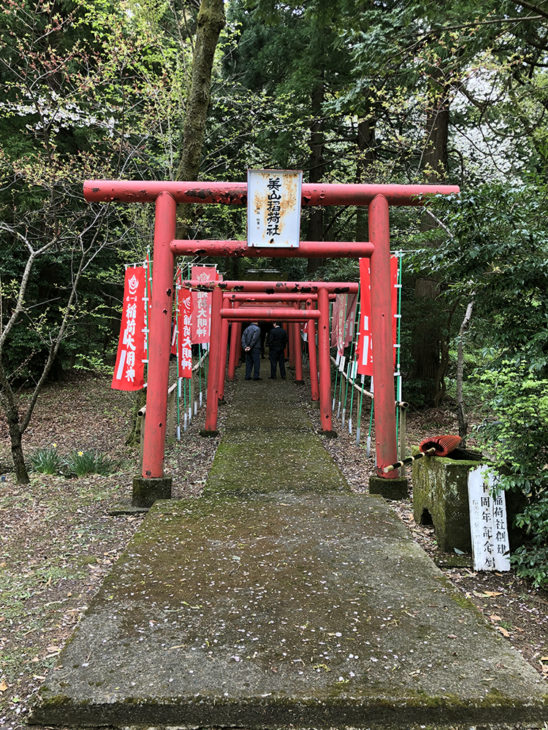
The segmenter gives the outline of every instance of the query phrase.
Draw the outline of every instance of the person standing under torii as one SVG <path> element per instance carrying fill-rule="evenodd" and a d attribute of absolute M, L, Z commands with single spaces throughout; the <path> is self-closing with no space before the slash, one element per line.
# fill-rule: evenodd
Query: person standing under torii
<path fill-rule="evenodd" d="M 267 343 L 269 347 L 269 356 L 271 367 L 270 379 L 276 379 L 277 364 L 279 365 L 280 373 L 283 380 L 286 376 L 285 365 L 285 350 L 288 340 L 287 332 L 281 326 L 279 322 L 274 322 L 272 328 L 267 337 Z"/>
<path fill-rule="evenodd" d="M 261 331 L 257 322 L 252 322 L 243 332 L 241 340 L 242 347 L 245 351 L 246 361 L 245 379 L 250 381 L 253 370 L 253 380 L 260 380 L 261 339 Z"/>

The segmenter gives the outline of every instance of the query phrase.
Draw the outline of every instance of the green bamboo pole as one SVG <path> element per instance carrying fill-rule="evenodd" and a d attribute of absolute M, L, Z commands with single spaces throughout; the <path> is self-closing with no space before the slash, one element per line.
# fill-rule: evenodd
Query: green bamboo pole
<path fill-rule="evenodd" d="M 339 363 L 339 370 L 341 374 L 339 384 L 339 395 L 337 413 L 337 417 L 340 418 L 341 416 L 342 393 L 343 383 L 343 379 L 344 368 L 346 364 L 344 353 L 344 344 L 346 333 L 346 322 L 348 299 L 347 295 L 345 302 L 344 316 L 343 335 L 343 348 L 341 358 L 345 359 L 343 362 L 342 369 Z"/>
<path fill-rule="evenodd" d="M 349 386 L 352 392 L 349 422 L 349 433 L 351 433 L 352 411 L 352 404 L 354 387 L 353 386 L 353 380 L 350 387 L 350 382 L 353 374 L 356 342 L 355 335 L 353 336 L 350 348 L 350 356 L 348 364 L 346 384 L 345 387 L 345 396 L 342 417 L 342 424 L 344 427 L 346 412 L 346 408 L 348 397 Z M 348 304 L 348 299 L 349 295 L 347 293 L 347 306 Z M 358 307 L 356 303 L 356 312 Z M 346 325 L 346 316 L 345 318 L 345 327 Z M 359 296 L 359 288 L 358 290 L 358 298 Z"/>
<path fill-rule="evenodd" d="M 373 377 L 371 377 L 371 391 L 373 395 L 371 399 L 370 413 L 369 428 L 367 440 L 366 451 L 367 456 L 369 457 L 371 453 L 371 447 L 372 431 L 374 408 L 374 392 Z"/>
<path fill-rule="evenodd" d="M 339 361 L 337 356 L 336 360 L 335 371 L 335 379 L 333 391 L 332 409 L 333 414 L 335 410 L 337 388 L 339 372 L 338 367 L 338 363 Z M 330 321 L 332 325 L 333 319 L 333 305 L 334 304 L 330 303 Z M 339 354 L 337 347 L 337 355 Z"/>
<path fill-rule="evenodd" d="M 363 396 L 364 378 L 365 377 L 361 376 L 362 388 L 360 391 L 360 395 L 358 412 L 357 416 L 356 437 L 356 443 L 358 446 L 360 442 L 361 432 L 361 425 L 363 402 Z"/>

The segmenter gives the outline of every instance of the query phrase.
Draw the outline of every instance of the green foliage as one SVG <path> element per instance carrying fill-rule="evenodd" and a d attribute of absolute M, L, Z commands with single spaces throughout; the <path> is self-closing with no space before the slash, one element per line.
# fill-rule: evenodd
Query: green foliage
<path fill-rule="evenodd" d="M 30 455 L 29 460 L 31 468 L 35 472 L 52 475 L 61 473 L 63 462 L 63 460 L 55 446 L 38 449 Z"/>
<path fill-rule="evenodd" d="M 32 470 L 42 474 L 83 477 L 93 473 L 107 476 L 115 470 L 116 466 L 115 462 L 97 450 L 73 450 L 65 458 L 60 454 L 56 445 L 38 449 L 30 455 L 29 459 Z"/>
<path fill-rule="evenodd" d="M 112 365 L 105 362 L 103 354 L 96 350 L 89 352 L 80 352 L 76 354 L 76 360 L 72 369 L 92 373 L 107 375 L 112 372 Z"/>
<path fill-rule="evenodd" d="M 548 236 L 544 222 L 548 198 L 548 190 L 545 185 L 533 181 L 526 184 L 514 185 L 495 183 L 480 185 L 448 200 L 439 200 L 434 212 L 442 218 L 449 234 L 440 241 L 435 251 L 428 251 L 428 265 L 441 279 L 444 298 L 450 303 L 474 301 L 474 332 L 484 347 L 491 346 L 498 351 L 499 359 L 514 358 L 527 361 L 532 369 L 540 373 L 548 367 L 548 302 L 546 295 L 548 284 Z M 421 265 L 425 258 L 423 252 L 416 255 L 417 265 Z"/>
<path fill-rule="evenodd" d="M 495 182 L 479 185 L 451 199 L 438 200 L 431 210 L 442 221 L 446 235 L 436 232 L 438 244 L 434 251 L 428 250 L 428 262 L 440 281 L 440 300 L 458 313 L 473 299 L 474 312 L 467 338 L 466 372 L 476 394 L 479 385 L 483 408 L 489 415 L 478 431 L 485 450 L 493 457 L 503 488 L 520 496 L 526 507 L 516 516 L 516 524 L 524 530 L 527 541 L 512 557 L 517 573 L 541 585 L 548 581 L 546 546 L 548 539 L 548 449 L 546 440 L 548 421 L 548 240 L 545 224 L 547 187 L 529 175 L 525 183 L 512 185 Z M 412 260 L 418 270 L 424 268 L 425 252 L 420 250 Z"/>
<path fill-rule="evenodd" d="M 103 454 L 94 450 L 79 451 L 75 450 L 68 454 L 64 463 L 64 471 L 69 476 L 83 477 L 92 474 L 97 474 L 106 476 L 112 473 L 115 468 L 114 462 Z"/>
<path fill-rule="evenodd" d="M 519 575 L 533 580 L 535 586 L 548 585 L 548 445 L 546 437 L 548 433 L 548 379 L 540 379 L 529 366 L 505 360 L 498 369 L 485 372 L 479 377 L 487 392 L 491 394 L 487 401 L 494 416 L 479 427 L 478 434 L 487 450 L 494 454 L 494 464 L 499 473 L 501 486 L 505 489 L 519 493 L 526 499 L 526 508 L 516 517 L 516 524 L 525 531 L 527 543 L 518 549 L 512 557 L 512 561 Z"/>

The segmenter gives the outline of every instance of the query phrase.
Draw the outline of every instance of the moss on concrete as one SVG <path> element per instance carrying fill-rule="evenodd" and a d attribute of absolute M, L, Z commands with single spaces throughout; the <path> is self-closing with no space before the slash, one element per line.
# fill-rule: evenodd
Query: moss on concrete
<path fill-rule="evenodd" d="M 311 433 L 285 433 L 276 431 L 268 434 L 242 436 L 233 432 L 225 434 L 219 446 L 207 480 L 204 494 L 227 493 L 239 494 L 260 493 L 272 491 L 290 491 L 301 492 L 311 490 L 320 493 L 333 490 L 349 492 L 349 488 L 341 472 L 316 436 Z"/>
<path fill-rule="evenodd" d="M 407 498 L 408 494 L 408 482 L 407 478 L 403 477 L 388 479 L 378 476 L 371 476 L 369 479 L 369 490 L 371 494 L 376 494 L 390 500 L 398 500 Z"/>
<path fill-rule="evenodd" d="M 143 508 L 147 508 L 152 506 L 157 499 L 169 499 L 171 495 L 172 480 L 170 477 L 154 478 L 144 478 L 140 476 L 135 476 L 133 480 L 132 503 L 132 507 Z"/>
<path fill-rule="evenodd" d="M 84 725 L 279 728 L 283 726 L 320 727 L 362 726 L 407 730 L 414 724 L 543 720 L 548 717 L 543 681 L 456 591 L 413 540 L 381 498 L 350 493 L 340 473 L 309 426 L 293 428 L 288 391 L 280 391 L 278 415 L 268 428 L 260 431 L 248 425 L 260 414 L 262 384 L 253 384 L 254 404 L 237 403 L 242 421 L 238 428 L 226 429 L 202 498 L 182 501 L 157 501 L 101 588 L 49 678 L 31 722 L 76 727 Z"/>

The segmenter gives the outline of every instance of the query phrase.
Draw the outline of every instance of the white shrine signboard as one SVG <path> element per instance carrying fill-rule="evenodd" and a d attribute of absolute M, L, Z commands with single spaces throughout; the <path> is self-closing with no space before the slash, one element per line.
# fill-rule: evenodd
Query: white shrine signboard
<path fill-rule="evenodd" d="M 300 240 L 300 224 L 302 171 L 274 170 L 249 170 L 247 184 L 247 242 L 249 247 L 275 247 L 298 248 Z"/>
<path fill-rule="evenodd" d="M 468 472 L 468 488 L 473 564 L 474 570 L 493 570 L 506 571 L 510 570 L 509 556 L 510 552 L 507 525 L 507 519 L 504 490 L 496 491 L 497 479 L 484 465 Z"/>

